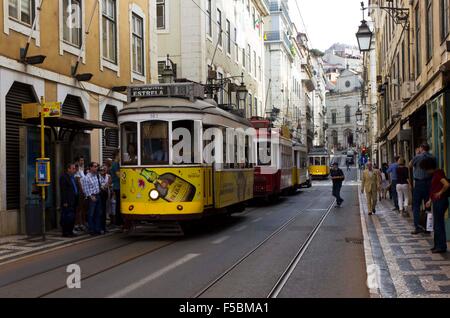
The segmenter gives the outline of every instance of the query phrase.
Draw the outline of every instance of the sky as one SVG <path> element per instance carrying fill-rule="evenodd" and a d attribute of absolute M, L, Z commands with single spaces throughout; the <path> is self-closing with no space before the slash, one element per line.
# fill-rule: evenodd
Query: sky
<path fill-rule="evenodd" d="M 361 7 L 360 4 L 361 0 L 289 0 L 290 13 L 295 24 L 300 31 L 304 31 L 304 27 L 299 16 L 298 10 L 295 2 L 297 1 L 299 7 L 306 26 L 306 29 L 310 39 L 310 47 L 319 49 L 323 51 L 327 49 L 333 44 L 338 42 L 353 45 L 357 45 L 356 39 L 355 35 L 362 19 Z"/>

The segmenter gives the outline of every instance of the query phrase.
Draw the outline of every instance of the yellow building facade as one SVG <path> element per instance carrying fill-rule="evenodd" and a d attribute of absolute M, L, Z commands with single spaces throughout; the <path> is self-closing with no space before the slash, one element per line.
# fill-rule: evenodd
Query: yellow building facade
<path fill-rule="evenodd" d="M 52 183 L 47 204 L 47 228 L 57 227 L 59 199 L 57 180 L 65 164 L 73 162 L 77 156 L 83 156 L 88 161 L 102 162 L 111 157 L 112 153 L 119 145 L 118 141 L 117 112 L 123 108 L 127 99 L 122 87 L 132 84 L 153 83 L 158 81 L 156 42 L 156 0 L 93 0 L 1 0 L 0 5 L 0 231 L 0 236 L 31 232 L 37 220 L 32 208 L 40 198 L 34 194 L 34 161 L 39 155 L 39 134 L 36 122 L 21 120 L 21 104 L 38 102 L 42 96 L 47 101 L 61 102 L 63 118 L 49 122 L 46 131 L 46 150 L 52 160 Z"/>

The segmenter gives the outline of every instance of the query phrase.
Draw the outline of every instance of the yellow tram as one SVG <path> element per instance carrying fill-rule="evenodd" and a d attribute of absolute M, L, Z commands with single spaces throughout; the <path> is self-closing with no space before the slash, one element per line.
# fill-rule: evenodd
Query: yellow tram
<path fill-rule="evenodd" d="M 309 160 L 309 172 L 310 176 L 314 179 L 318 179 L 320 178 L 325 179 L 329 177 L 330 173 L 330 155 L 327 149 L 323 148 L 315 148 L 308 154 Z"/>
<path fill-rule="evenodd" d="M 251 127 L 250 122 L 239 116 L 221 109 L 211 100 L 204 100 L 204 87 L 195 83 L 179 83 L 173 84 L 134 86 L 129 88 L 129 104 L 118 114 L 121 133 L 121 208 L 125 219 L 131 222 L 184 221 L 199 219 L 209 214 L 242 212 L 245 208 L 245 202 L 253 198 L 254 174 L 254 166 L 247 162 L 239 161 L 235 155 L 241 151 L 249 151 L 252 140 L 245 137 L 245 145 L 235 145 L 242 148 L 230 150 L 236 160 L 227 161 L 224 157 L 229 156 L 225 148 L 229 149 L 226 138 L 238 138 L 227 134 L 227 129 L 237 130 L 245 130 Z"/>

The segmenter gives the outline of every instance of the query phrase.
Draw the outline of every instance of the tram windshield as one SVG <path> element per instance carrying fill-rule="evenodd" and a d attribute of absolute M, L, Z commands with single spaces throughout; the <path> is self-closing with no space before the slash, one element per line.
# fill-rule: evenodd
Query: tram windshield
<path fill-rule="evenodd" d="M 272 164 L 272 160 L 271 155 L 272 149 L 271 143 L 268 141 L 259 141 L 258 144 L 257 154 L 258 158 L 258 166 L 269 166 Z"/>
<path fill-rule="evenodd" d="M 134 166 L 138 164 L 137 149 L 137 123 L 124 123 L 121 127 L 122 136 L 121 141 L 121 148 L 122 152 L 121 155 L 122 161 L 122 165 L 127 165 Z"/>
<path fill-rule="evenodd" d="M 141 165 L 150 165 L 169 164 L 169 127 L 168 122 L 160 121 L 150 121 L 141 123 Z"/>

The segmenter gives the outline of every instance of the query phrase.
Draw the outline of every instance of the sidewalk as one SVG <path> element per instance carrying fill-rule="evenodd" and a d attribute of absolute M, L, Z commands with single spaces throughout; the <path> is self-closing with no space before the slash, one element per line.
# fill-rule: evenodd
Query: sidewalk
<path fill-rule="evenodd" d="M 92 237 L 87 234 L 81 235 L 74 238 L 63 238 L 60 231 L 51 231 L 46 234 L 46 241 L 42 242 L 42 237 L 29 238 L 24 235 L 0 237 L 0 266 L 10 262 L 16 261 L 23 258 L 33 256 L 71 246 L 93 240 L 106 237 L 114 234 L 116 231 L 110 231 L 110 233 L 102 236 Z"/>
<path fill-rule="evenodd" d="M 414 236 L 410 234 L 413 230 L 412 217 L 406 218 L 392 211 L 393 207 L 390 201 L 384 200 L 378 204 L 376 215 L 372 216 L 368 215 L 365 195 L 360 194 L 361 216 L 364 230 L 366 254 L 366 261 L 369 275 L 376 271 L 378 278 L 379 293 L 378 297 L 389 298 L 450 297 L 450 254 L 432 254 L 430 250 L 433 245 L 433 236 L 418 235 Z"/>

